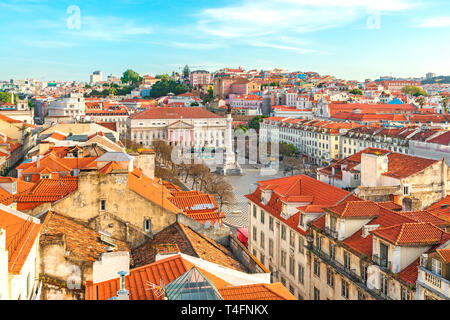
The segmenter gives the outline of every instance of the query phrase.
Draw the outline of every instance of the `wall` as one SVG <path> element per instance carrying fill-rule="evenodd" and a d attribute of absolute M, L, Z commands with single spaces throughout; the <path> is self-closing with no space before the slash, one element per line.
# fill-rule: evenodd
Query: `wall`
<path fill-rule="evenodd" d="M 156 233 L 176 221 L 176 214 L 170 211 L 166 210 L 161 211 L 161 207 L 136 193 L 128 188 L 128 173 L 112 173 L 105 175 L 98 174 L 97 172 L 82 172 L 79 176 L 78 189 L 74 192 L 63 199 L 52 204 L 52 210 L 66 216 L 74 218 L 85 222 L 89 222 L 103 213 L 107 213 L 112 215 L 118 219 L 128 222 L 133 228 L 143 230 L 145 218 L 151 218 L 151 233 Z M 100 211 L 100 199 L 106 199 L 106 212 Z M 118 228 L 117 233 L 123 235 L 123 231 Z M 118 237 L 118 240 L 126 241 L 125 238 Z"/>
<path fill-rule="evenodd" d="M 205 225 L 189 217 L 184 214 L 178 214 L 176 220 L 177 222 L 191 228 L 196 232 L 201 234 L 227 247 L 231 246 L 230 245 L 230 230 L 226 227 L 221 227 L 216 229 L 212 226 L 206 230 Z"/>

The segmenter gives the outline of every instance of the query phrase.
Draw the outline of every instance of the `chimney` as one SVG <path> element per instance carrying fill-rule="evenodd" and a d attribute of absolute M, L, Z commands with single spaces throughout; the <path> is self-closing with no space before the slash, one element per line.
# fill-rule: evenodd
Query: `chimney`
<path fill-rule="evenodd" d="M 118 273 L 120 277 L 120 289 L 121 290 L 117 291 L 117 300 L 129 300 L 129 292 L 125 287 L 125 276 L 129 273 L 125 271 L 119 271 Z"/>
<path fill-rule="evenodd" d="M 130 257 L 128 251 L 122 251 L 118 252 L 108 252 L 101 254 L 100 259 L 94 262 L 93 267 L 93 284 L 114 279 L 116 279 L 118 272 L 124 272 L 127 274 L 129 273 Z"/>
<path fill-rule="evenodd" d="M 51 143 L 48 141 L 41 141 L 39 144 L 39 155 L 43 155 L 48 152 L 51 146 Z"/>

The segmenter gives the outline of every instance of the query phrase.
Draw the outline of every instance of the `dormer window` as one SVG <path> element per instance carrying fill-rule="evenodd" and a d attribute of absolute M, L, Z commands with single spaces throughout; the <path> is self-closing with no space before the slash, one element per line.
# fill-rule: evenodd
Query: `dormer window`
<path fill-rule="evenodd" d="M 12 194 L 16 194 L 17 190 L 17 183 L 15 180 L 12 184 Z"/>
<path fill-rule="evenodd" d="M 287 205 L 286 204 L 282 204 L 282 215 L 286 216 L 287 212 Z"/>
<path fill-rule="evenodd" d="M 265 195 L 264 192 L 261 192 L 261 196 L 260 201 L 262 203 L 264 203 L 265 199 Z"/>
<path fill-rule="evenodd" d="M 436 274 L 440 276 L 442 276 L 442 265 L 441 261 L 438 260 L 433 258 L 432 260 L 431 258 L 431 271 Z"/>

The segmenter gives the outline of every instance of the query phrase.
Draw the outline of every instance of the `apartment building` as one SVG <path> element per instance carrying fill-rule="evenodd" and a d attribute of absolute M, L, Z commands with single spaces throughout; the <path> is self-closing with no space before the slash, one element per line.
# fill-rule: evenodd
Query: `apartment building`
<path fill-rule="evenodd" d="M 259 187 L 251 194 L 245 196 L 248 200 L 249 229 L 248 248 L 261 263 L 272 272 L 273 281 L 280 281 L 294 295 L 301 299 L 310 299 L 310 261 L 307 246 L 307 239 L 310 232 L 309 223 L 322 215 L 324 207 L 351 200 L 355 198 L 351 193 L 326 184 L 304 175 L 294 176 L 257 182 Z"/>
<path fill-rule="evenodd" d="M 270 117 L 263 120 L 260 126 L 260 137 L 261 141 L 270 142 L 284 142 L 296 146 L 299 152 L 303 154 L 309 162 L 320 165 L 328 165 L 331 161 L 340 159 L 341 151 L 341 138 L 347 131 L 360 125 L 352 123 L 346 123 L 329 121 L 317 120 L 298 119 L 277 117 Z M 273 133 L 278 132 L 278 134 Z"/>
<path fill-rule="evenodd" d="M 391 210 L 385 204 L 358 200 L 339 204 L 333 207 L 325 208 L 325 214 L 311 224 L 312 231 L 308 248 L 311 253 L 311 299 L 324 300 L 411 300 L 417 298 L 415 291 L 415 285 L 418 275 L 418 268 L 421 255 L 448 241 L 450 235 L 438 227 L 447 223 L 425 211 L 415 212 L 395 212 Z"/>

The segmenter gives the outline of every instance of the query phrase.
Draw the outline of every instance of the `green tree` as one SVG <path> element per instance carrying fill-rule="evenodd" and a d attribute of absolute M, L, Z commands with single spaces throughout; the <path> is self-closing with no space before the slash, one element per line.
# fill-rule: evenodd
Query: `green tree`
<path fill-rule="evenodd" d="M 363 91 L 357 88 L 356 88 L 352 90 L 348 93 L 359 95 L 363 95 Z"/>
<path fill-rule="evenodd" d="M 249 128 L 257 130 L 261 129 L 260 128 L 260 123 L 264 120 L 262 119 L 269 117 L 266 115 L 260 115 L 255 117 L 250 121 Z"/>
<path fill-rule="evenodd" d="M 280 155 L 287 157 L 291 157 L 294 156 L 297 151 L 297 148 L 292 144 L 288 144 L 284 142 L 281 142 L 279 145 L 279 151 Z"/>
<path fill-rule="evenodd" d="M 183 74 L 185 78 L 189 78 L 190 73 L 190 69 L 188 65 L 186 65 L 183 70 Z"/>
<path fill-rule="evenodd" d="M 0 92 L 0 101 L 2 102 L 9 103 L 13 102 L 11 100 L 11 93 L 9 92 Z M 16 103 L 18 99 L 18 95 L 16 94 L 14 94 L 14 100 Z"/>
<path fill-rule="evenodd" d="M 122 83 L 127 84 L 131 83 L 134 87 L 135 86 L 140 82 L 143 80 L 142 79 L 138 73 L 130 69 L 129 69 L 124 72 L 122 77 L 121 78 Z"/>
<path fill-rule="evenodd" d="M 428 96 L 426 92 L 422 89 L 416 86 L 405 86 L 402 90 L 402 92 L 412 96 L 418 97 L 419 96 Z"/>
<path fill-rule="evenodd" d="M 184 93 L 188 91 L 187 87 L 172 80 L 168 81 L 164 79 L 154 84 L 150 92 L 150 96 L 153 98 L 158 98 L 162 96 L 166 96 L 168 93 L 172 93 L 176 95 L 178 95 Z"/>
<path fill-rule="evenodd" d="M 171 77 L 167 74 L 164 74 L 160 75 L 156 75 L 155 78 L 163 80 L 170 81 L 171 79 Z"/>

